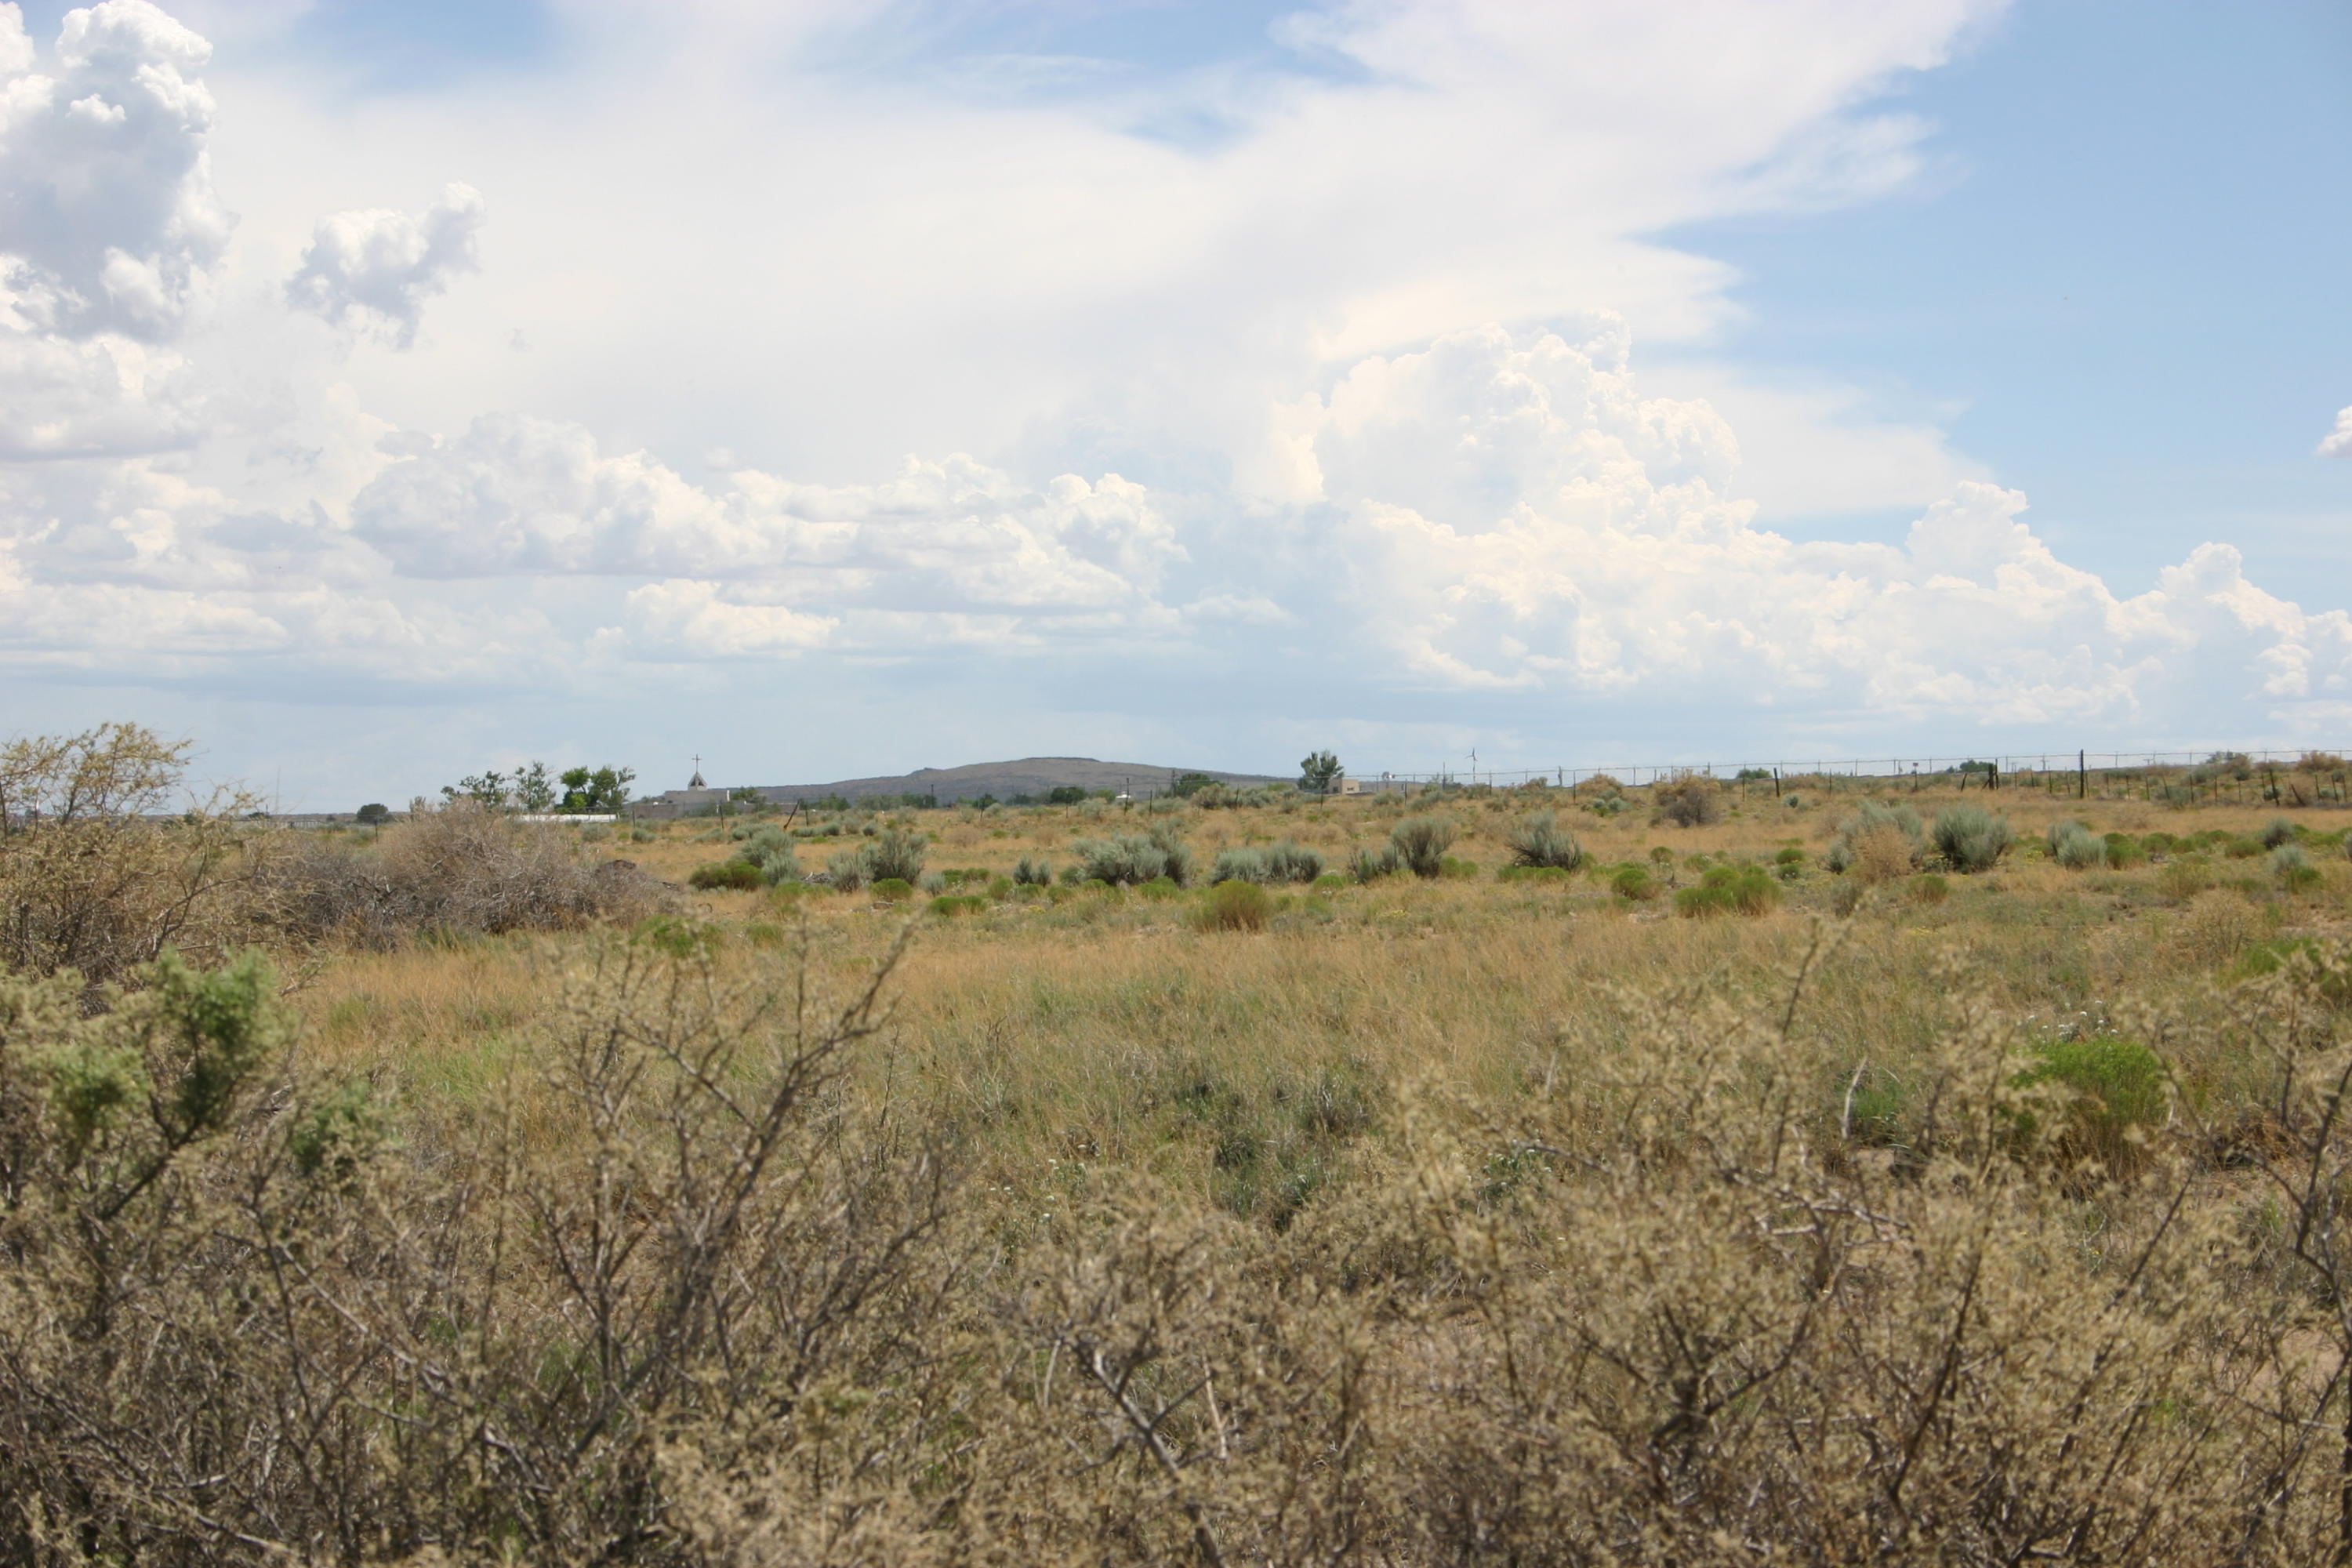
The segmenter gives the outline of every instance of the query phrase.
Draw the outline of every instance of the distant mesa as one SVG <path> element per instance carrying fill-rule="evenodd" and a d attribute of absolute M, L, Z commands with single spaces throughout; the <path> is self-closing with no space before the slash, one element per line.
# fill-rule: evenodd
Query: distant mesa
<path fill-rule="evenodd" d="M 877 796 L 927 795 L 944 805 L 987 796 L 1005 802 L 1019 795 L 1041 797 L 1056 786 L 1075 786 L 1087 791 L 1108 790 L 1139 796 L 1165 795 L 1184 773 L 1199 773 L 1226 784 L 1248 785 L 1283 781 L 1279 776 L 1079 757 L 1032 757 L 1016 760 L 917 770 L 908 773 L 811 783 L 751 786 L 762 799 L 782 805 L 837 795 L 852 801 Z M 733 789 L 723 786 L 666 791 L 656 798 L 659 805 L 688 812 L 728 797 Z M 640 816 L 656 803 L 639 803 Z"/>

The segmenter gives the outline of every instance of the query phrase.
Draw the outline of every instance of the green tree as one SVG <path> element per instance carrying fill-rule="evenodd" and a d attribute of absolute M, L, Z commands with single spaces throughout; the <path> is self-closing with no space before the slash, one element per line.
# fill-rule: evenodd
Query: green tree
<path fill-rule="evenodd" d="M 487 770 L 482 773 L 462 777 L 455 785 L 441 785 L 441 793 L 447 800 L 470 799 L 494 809 L 503 809 L 508 805 L 511 782 L 506 774 L 497 770 Z"/>
<path fill-rule="evenodd" d="M 1329 793 L 1342 773 L 1342 765 L 1335 754 L 1328 751 L 1312 752 L 1300 762 L 1301 776 L 1298 787 L 1303 791 L 1321 795 Z"/>
<path fill-rule="evenodd" d="M 633 769 L 606 766 L 593 768 L 583 765 L 565 770 L 559 777 L 564 791 L 559 810 L 568 814 L 595 814 L 616 813 L 627 805 L 628 787 L 635 776 Z"/>
<path fill-rule="evenodd" d="M 355 815 L 356 821 L 362 826 L 379 826 L 388 821 L 391 815 L 389 808 L 382 803 L 367 803 L 359 807 Z"/>
<path fill-rule="evenodd" d="M 1214 785 L 1218 782 L 1213 775 L 1197 772 L 1189 772 L 1181 775 L 1171 787 L 1171 793 L 1181 797 L 1190 797 L 1204 788 Z"/>
<path fill-rule="evenodd" d="M 533 761 L 515 777 L 512 787 L 514 804 L 522 811 L 535 815 L 547 813 L 552 809 L 557 800 L 556 784 L 544 762 Z"/>

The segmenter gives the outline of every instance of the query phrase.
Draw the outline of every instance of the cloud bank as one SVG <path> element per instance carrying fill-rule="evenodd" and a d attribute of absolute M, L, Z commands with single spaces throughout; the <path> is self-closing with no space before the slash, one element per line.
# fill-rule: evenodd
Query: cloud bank
<path fill-rule="evenodd" d="M 0 13 L 0 661 L 58 712 L 91 687 L 354 713 L 383 703 L 456 715 L 439 773 L 548 710 L 679 735 L 780 690 L 946 735 L 1028 732 L 1146 701 L 1217 713 L 1229 750 L 1339 731 L 1363 747 L 1423 745 L 1432 708 L 1464 708 L 1495 747 L 1568 752 L 1599 715 L 1867 746 L 1897 728 L 1991 738 L 2326 735 L 2352 711 L 2352 621 L 2249 584 L 2228 545 L 2206 544 L 2134 595 L 2063 562 L 2027 522 L 2027 502 L 1915 427 L 1857 427 L 1831 393 L 1757 405 L 1780 471 L 1838 464 L 1808 492 L 1913 509 L 1900 544 L 1795 540 L 1742 479 L 1759 461 L 1711 401 L 1643 395 L 1634 332 L 1691 342 L 1722 311 L 1720 270 L 1640 237 L 1688 216 L 1865 199 L 1908 178 L 1921 128 L 1866 107 L 1893 76 L 1933 68 L 1979 12 L 1964 5 L 1686 8 L 1340 5 L 1285 23 L 1286 47 L 1345 68 L 1009 103 L 861 79 L 869 12 L 682 6 L 660 47 L 586 57 L 593 127 L 549 101 L 331 106 L 240 76 L 279 159 L 223 151 L 203 38 L 144 0 L 105 0 L 41 47 Z M 761 754 L 767 773 L 917 760 L 852 735 L 819 754 L 804 732 Z M 1154 131 L 1174 104 L 1214 121 L 1192 144 Z M 764 150 L 747 163 L 683 155 L 716 144 Z M 578 200 L 587 173 L 627 201 Z M 728 63 L 772 73 L 752 95 Z"/>

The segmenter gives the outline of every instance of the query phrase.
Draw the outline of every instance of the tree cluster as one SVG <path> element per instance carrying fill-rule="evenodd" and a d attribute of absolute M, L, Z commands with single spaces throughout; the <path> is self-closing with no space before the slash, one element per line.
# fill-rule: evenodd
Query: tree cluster
<path fill-rule="evenodd" d="M 618 813 L 627 806 L 630 784 L 636 776 L 631 768 L 573 766 L 553 774 L 543 762 L 534 761 L 511 774 L 495 769 L 461 778 L 456 784 L 442 785 L 441 794 L 449 800 L 468 799 L 492 809 L 530 814 L 599 815 Z"/>

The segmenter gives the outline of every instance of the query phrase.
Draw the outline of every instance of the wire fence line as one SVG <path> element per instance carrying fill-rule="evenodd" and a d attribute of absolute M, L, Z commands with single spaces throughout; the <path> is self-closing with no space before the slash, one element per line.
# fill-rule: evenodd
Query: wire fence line
<path fill-rule="evenodd" d="M 2347 764 L 2338 750 L 2306 749 L 1972 753 L 1969 755 L 1600 764 L 1517 770 L 1478 768 L 1350 775 L 1348 783 L 1359 794 L 1475 787 L 1514 788 L 1535 784 L 1573 789 L 1603 778 L 1631 788 L 1693 773 L 1747 786 L 1882 789 L 1930 783 L 1964 788 L 2027 788 L 2086 795 L 2228 800 L 2347 801 Z"/>

